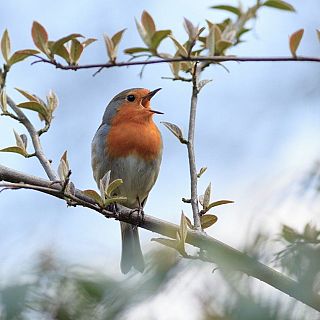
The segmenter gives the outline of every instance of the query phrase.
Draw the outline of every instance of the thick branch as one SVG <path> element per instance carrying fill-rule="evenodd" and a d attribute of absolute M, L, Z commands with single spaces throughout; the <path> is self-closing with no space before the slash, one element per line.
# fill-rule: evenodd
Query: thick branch
<path fill-rule="evenodd" d="M 189 122 L 188 141 L 187 147 L 188 151 L 189 167 L 190 172 L 191 190 L 191 204 L 193 213 L 194 225 L 197 230 L 201 230 L 201 224 L 200 219 L 198 202 L 197 185 L 197 172 L 195 160 L 194 144 L 194 140 L 196 119 L 196 114 L 198 95 L 199 90 L 198 89 L 198 66 L 195 62 L 192 78 L 192 92 L 190 110 Z"/>
<path fill-rule="evenodd" d="M 43 62 L 51 64 L 55 66 L 56 68 L 64 70 L 94 69 L 99 68 L 106 68 L 121 67 L 139 65 L 144 65 L 164 63 L 181 62 L 185 61 L 202 62 L 207 62 L 218 63 L 230 61 L 241 62 L 320 62 L 320 57 L 308 57 L 304 56 L 290 57 L 248 57 L 226 56 L 216 56 L 214 57 L 189 57 L 158 59 L 143 61 L 130 61 L 110 63 L 91 64 L 81 65 L 64 65 L 53 60 L 49 60 L 42 57 L 38 57 L 40 60 L 36 62 Z"/>
<path fill-rule="evenodd" d="M 186 242 L 203 250 L 206 250 L 206 255 L 209 260 L 217 264 L 222 268 L 231 269 L 243 272 L 266 283 L 317 310 L 320 311 L 320 296 L 311 291 L 306 290 L 301 284 L 272 269 L 243 253 L 207 235 L 192 230 L 188 230 Z M 108 218 L 112 218 L 135 225 L 139 224 L 143 228 L 174 239 L 179 229 L 177 225 L 144 214 L 143 222 L 138 214 L 124 207 L 120 206 L 120 213 L 115 214 L 99 207 L 94 200 L 82 194 L 82 191 L 76 189 L 74 195 L 70 195 L 75 204 L 85 206 L 102 214 Z M 32 188 L 38 191 L 47 193 L 59 198 L 65 198 L 61 193 L 61 185 L 5 167 L 0 164 L 0 181 L 6 181 L 15 184 L 10 186 L 30 189 L 29 184 L 33 185 Z M 0 183 L 0 187 L 7 188 L 11 183 Z M 21 185 L 17 185 L 20 181 Z"/>
<path fill-rule="evenodd" d="M 28 132 L 31 138 L 34 148 L 36 157 L 37 157 L 45 171 L 48 177 L 51 181 L 54 181 L 59 180 L 54 170 L 53 170 L 50 162 L 46 157 L 43 151 L 40 140 L 39 135 L 37 131 L 21 109 L 19 108 L 11 98 L 7 96 L 7 102 L 18 117 L 19 121 L 24 125 Z"/>

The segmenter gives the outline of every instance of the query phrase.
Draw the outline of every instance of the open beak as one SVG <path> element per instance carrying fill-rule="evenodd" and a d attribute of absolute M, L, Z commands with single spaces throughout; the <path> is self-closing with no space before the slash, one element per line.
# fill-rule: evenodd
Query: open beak
<path fill-rule="evenodd" d="M 157 88 L 159 89 L 156 89 L 152 91 L 151 91 L 146 95 L 143 97 L 142 101 L 150 101 L 153 96 L 159 91 L 161 90 L 161 88 Z M 149 109 L 147 110 L 153 113 L 159 114 L 163 114 L 163 112 L 158 111 L 151 109 Z"/>

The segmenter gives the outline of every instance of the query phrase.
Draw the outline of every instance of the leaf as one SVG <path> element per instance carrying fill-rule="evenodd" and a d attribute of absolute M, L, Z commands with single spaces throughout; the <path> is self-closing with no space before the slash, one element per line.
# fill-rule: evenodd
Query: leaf
<path fill-rule="evenodd" d="M 71 60 L 69 52 L 66 48 L 65 46 L 62 46 L 58 48 L 55 52 L 55 54 L 61 57 L 69 64 L 71 64 Z"/>
<path fill-rule="evenodd" d="M 0 99 L 2 113 L 3 111 L 4 113 L 7 112 L 7 97 L 6 93 L 4 89 L 2 89 L 0 93 Z"/>
<path fill-rule="evenodd" d="M 282 230 L 282 236 L 284 239 L 290 243 L 292 243 L 301 238 L 297 231 L 290 227 L 286 225 L 283 225 Z"/>
<path fill-rule="evenodd" d="M 186 216 L 185 217 L 187 225 L 190 229 L 194 229 L 194 227 L 190 219 Z"/>
<path fill-rule="evenodd" d="M 155 50 L 157 49 L 162 41 L 170 35 L 171 35 L 171 30 L 159 30 L 154 33 L 151 39 L 151 47 Z"/>
<path fill-rule="evenodd" d="M 122 38 L 123 34 L 124 33 L 126 29 L 122 29 L 124 30 L 121 30 L 112 36 L 111 40 L 113 43 L 115 50 L 116 51 L 119 44 Z"/>
<path fill-rule="evenodd" d="M 176 240 L 174 240 L 163 238 L 152 238 L 151 241 L 157 242 L 165 246 L 175 249 L 177 249 L 177 244 Z"/>
<path fill-rule="evenodd" d="M 216 41 L 215 32 L 215 25 L 213 25 L 209 27 L 209 32 L 206 38 L 206 47 L 209 51 L 209 55 L 212 56 L 216 55 L 215 54 Z"/>
<path fill-rule="evenodd" d="M 17 106 L 21 108 L 27 109 L 38 112 L 40 117 L 40 114 L 45 119 L 47 119 L 48 113 L 47 109 L 41 104 L 38 102 L 32 101 L 27 102 L 19 103 Z M 41 116 L 40 119 L 42 119 Z"/>
<path fill-rule="evenodd" d="M 108 56 L 110 61 L 113 62 L 114 62 L 116 57 L 114 49 L 114 46 L 112 41 L 109 37 L 108 35 L 104 34 L 104 38 L 105 44 L 107 51 Z"/>
<path fill-rule="evenodd" d="M 152 17 L 148 12 L 144 10 L 141 17 L 141 22 L 143 26 L 149 37 L 150 38 L 152 38 L 153 34 L 155 33 L 156 29 L 154 21 Z"/>
<path fill-rule="evenodd" d="M 81 192 L 90 198 L 94 200 L 100 205 L 102 206 L 103 204 L 102 200 L 100 196 L 95 190 L 87 189 L 88 190 L 84 190 Z"/>
<path fill-rule="evenodd" d="M 24 142 L 20 135 L 13 129 L 15 137 L 16 143 L 17 146 L 25 151 L 26 154 L 26 147 Z"/>
<path fill-rule="evenodd" d="M 123 51 L 127 54 L 131 54 L 143 52 L 149 52 L 150 50 L 151 49 L 140 47 L 134 47 L 126 49 Z"/>
<path fill-rule="evenodd" d="M 91 44 L 97 41 L 97 39 L 93 38 L 90 38 L 86 39 L 86 40 L 82 42 L 82 46 L 85 48 Z"/>
<path fill-rule="evenodd" d="M 215 223 L 216 223 L 218 219 L 217 216 L 208 214 L 201 216 L 200 219 L 202 229 L 205 229 L 211 226 Z"/>
<path fill-rule="evenodd" d="M 13 53 L 13 54 L 10 58 L 8 62 L 9 65 L 11 66 L 16 63 L 22 61 L 27 58 L 34 55 L 39 53 L 39 51 L 37 50 L 30 49 L 27 49 L 23 50 L 19 50 Z"/>
<path fill-rule="evenodd" d="M 207 211 L 214 207 L 226 204 L 234 203 L 234 201 L 228 200 L 220 200 L 209 204 L 206 209 Z"/>
<path fill-rule="evenodd" d="M 151 39 L 142 25 L 135 19 L 136 26 L 139 34 L 145 44 L 149 47 L 151 44 Z"/>
<path fill-rule="evenodd" d="M 233 45 L 233 42 L 231 41 L 224 40 L 220 40 L 216 42 L 216 49 L 218 54 L 223 54 L 225 50 Z"/>
<path fill-rule="evenodd" d="M 211 194 L 211 183 L 209 183 L 209 184 L 205 191 L 203 200 L 203 204 L 202 204 L 204 209 L 207 209 L 208 205 L 209 206 Z"/>
<path fill-rule="evenodd" d="M 320 43 L 320 29 L 316 29 L 317 36 Z"/>
<path fill-rule="evenodd" d="M 127 197 L 115 196 L 117 197 L 112 197 L 104 200 L 104 206 L 107 206 L 113 203 L 119 203 L 127 201 Z"/>
<path fill-rule="evenodd" d="M 25 157 L 27 154 L 25 150 L 24 149 L 17 146 L 11 146 L 13 147 L 9 147 L 1 149 L 0 148 L 0 152 L 8 152 L 17 153 Z"/>
<path fill-rule="evenodd" d="M 168 36 L 171 38 L 175 45 L 178 51 L 179 55 L 183 57 L 187 57 L 188 55 L 188 53 L 185 47 L 181 44 L 171 35 Z"/>
<path fill-rule="evenodd" d="M 181 142 L 185 141 L 184 137 L 183 139 L 183 134 L 181 129 L 176 125 L 168 122 L 161 122 L 165 127 L 169 129 L 169 131 L 171 131 L 180 141 Z"/>
<path fill-rule="evenodd" d="M 200 80 L 198 84 L 198 89 L 199 91 L 206 85 L 211 82 L 213 81 L 209 79 L 203 79 L 205 80 Z"/>
<path fill-rule="evenodd" d="M 78 61 L 83 51 L 83 47 L 81 43 L 76 39 L 72 39 L 74 40 L 71 40 L 71 44 L 70 53 L 71 64 L 77 64 Z"/>
<path fill-rule="evenodd" d="M 197 35 L 198 28 L 193 25 L 191 21 L 186 18 L 184 18 L 184 21 L 183 25 L 189 37 L 189 40 L 194 40 Z"/>
<path fill-rule="evenodd" d="M 279 9 L 289 11 L 295 12 L 295 8 L 290 4 L 284 1 L 280 0 L 269 0 L 264 3 L 263 2 L 263 6 L 265 6 Z"/>
<path fill-rule="evenodd" d="M 215 9 L 222 10 L 234 13 L 235 14 L 238 16 L 242 15 L 241 14 L 241 12 L 239 8 L 233 6 L 227 5 L 215 5 L 217 6 L 212 6 L 209 8 Z"/>
<path fill-rule="evenodd" d="M 117 189 L 122 183 L 123 185 L 123 180 L 121 179 L 116 179 L 112 181 L 107 187 L 106 194 L 109 196 L 111 196 L 113 191 Z"/>
<path fill-rule="evenodd" d="M 17 88 L 15 88 L 17 91 L 30 101 L 36 102 L 40 103 L 40 101 L 37 97 L 30 93 L 24 90 Z"/>
<path fill-rule="evenodd" d="M 47 104 L 49 111 L 50 109 L 51 115 L 56 108 L 57 108 L 58 104 L 58 98 L 56 94 L 51 90 L 50 90 L 48 95 L 47 98 Z"/>
<path fill-rule="evenodd" d="M 170 65 L 170 67 L 175 78 L 179 78 L 179 71 L 180 73 L 181 63 L 179 62 L 172 62 Z"/>
<path fill-rule="evenodd" d="M 38 49 L 47 55 L 49 55 L 48 44 L 48 36 L 47 32 L 43 26 L 39 23 L 36 21 L 34 21 L 32 27 L 32 38 L 35 45 Z"/>
<path fill-rule="evenodd" d="M 299 29 L 299 30 L 295 32 L 290 36 L 289 41 L 290 50 L 293 57 L 296 57 L 296 52 L 299 46 L 304 33 L 304 29 Z"/>
<path fill-rule="evenodd" d="M 84 37 L 80 34 L 74 33 L 67 36 L 63 37 L 58 40 L 54 42 L 51 48 L 51 52 L 54 54 L 67 42 L 71 40 L 75 39 L 79 37 Z"/>
<path fill-rule="evenodd" d="M 180 226 L 179 230 L 180 240 L 181 245 L 184 247 L 185 242 L 187 235 L 187 221 L 183 212 L 182 210 L 180 221 Z"/>
<path fill-rule="evenodd" d="M 4 30 L 1 41 L 1 49 L 4 60 L 8 63 L 11 49 L 10 42 L 9 34 L 7 29 Z"/>
<path fill-rule="evenodd" d="M 69 173 L 69 164 L 67 158 L 67 151 L 65 151 L 62 156 L 60 160 L 60 162 L 58 168 L 58 174 L 61 180 L 64 181 L 68 177 Z"/>
<path fill-rule="evenodd" d="M 199 179 L 202 175 L 207 169 L 207 167 L 202 167 L 197 175 L 197 176 Z"/>
<path fill-rule="evenodd" d="M 109 185 L 110 181 L 111 174 L 111 170 L 108 170 L 105 174 L 100 180 L 99 186 L 100 190 L 101 197 L 104 201 L 106 194 L 106 190 Z"/>

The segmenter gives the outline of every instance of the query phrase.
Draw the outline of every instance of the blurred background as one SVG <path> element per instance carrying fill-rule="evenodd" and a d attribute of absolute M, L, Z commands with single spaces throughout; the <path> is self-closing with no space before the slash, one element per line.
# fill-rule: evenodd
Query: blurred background
<path fill-rule="evenodd" d="M 229 73 L 219 66 L 212 66 L 204 71 L 203 78 L 214 80 L 201 91 L 198 108 L 196 136 L 196 155 L 198 168 L 206 165 L 208 169 L 199 181 L 199 194 L 211 181 L 213 186 L 213 198 L 234 200 L 234 204 L 219 207 L 214 212 L 220 220 L 207 232 L 212 236 L 242 251 L 248 243 L 254 243 L 258 234 L 264 234 L 268 264 L 280 244 L 272 240 L 278 238 L 283 222 L 300 231 L 307 222 L 319 223 L 319 199 L 314 188 L 310 187 L 312 172 L 317 172 L 320 147 L 319 133 L 320 115 L 320 65 L 315 63 L 240 63 L 225 63 Z M 72 173 L 71 179 L 79 189 L 96 189 L 90 166 L 90 145 L 107 103 L 117 93 L 130 87 L 163 88 L 153 100 L 153 107 L 165 113 L 154 118 L 163 134 L 164 145 L 163 162 L 158 180 L 148 199 L 146 213 L 174 223 L 179 223 L 181 210 L 191 218 L 191 208 L 181 202 L 181 198 L 189 196 L 189 170 L 186 150 L 159 121 L 167 121 L 177 124 L 187 133 L 191 89 L 190 84 L 161 79 L 171 75 L 169 67 L 163 64 L 146 67 L 142 78 L 139 77 L 140 67 L 105 69 L 93 78 L 94 70 L 63 71 L 46 64 L 39 63 L 31 66 L 32 58 L 18 64 L 10 71 L 7 82 L 7 93 L 18 102 L 23 100 L 13 88 L 17 87 L 32 92 L 44 98 L 51 88 L 59 96 L 59 105 L 50 131 L 42 136 L 44 150 L 56 168 L 63 153 L 67 149 Z M 110 277 L 115 281 L 124 281 L 119 269 L 120 251 L 120 232 L 118 223 L 82 208 L 69 208 L 61 201 L 33 191 L 2 191 L 0 199 L 0 285 L 4 287 L 19 281 L 29 282 L 28 276 L 41 256 L 46 262 L 49 256 L 67 269 L 75 266 Z M 107 57 L 103 41 L 103 33 L 110 35 L 127 27 L 119 52 L 125 48 L 142 44 L 135 26 L 134 17 L 139 19 L 143 10 L 147 10 L 153 17 L 159 29 L 172 29 L 176 38 L 182 42 L 187 39 L 182 24 L 185 16 L 195 24 L 205 25 L 205 18 L 218 23 L 228 15 L 209 9 L 210 6 L 225 3 L 237 5 L 238 1 L 152 1 L 129 2 L 121 0 L 116 2 L 98 0 L 26 2 L 22 0 L 4 1 L 0 15 L 0 30 L 9 29 L 13 50 L 32 48 L 31 26 L 34 19 L 46 27 L 51 40 L 72 33 L 79 33 L 99 40 L 90 46 L 83 56 L 80 64 L 106 62 Z M 246 41 L 227 53 L 242 56 L 289 56 L 288 36 L 302 27 L 306 31 L 297 54 L 311 56 L 320 56 L 320 47 L 314 30 L 319 27 L 320 2 L 316 0 L 305 2 L 291 0 L 297 12 L 293 13 L 267 8 L 261 9 L 253 30 L 244 37 Z M 211 279 L 213 285 L 221 282 L 221 275 L 211 275 L 212 266 L 203 267 L 198 281 L 194 281 L 200 266 L 182 261 L 181 266 L 186 272 L 175 272 L 171 284 L 150 299 L 143 299 L 122 316 L 127 319 L 152 319 L 198 319 L 204 301 L 186 302 L 206 287 L 201 279 Z M 0 153 L 0 163 L 18 170 L 45 177 L 43 170 L 35 159 L 25 159 L 16 154 Z M 0 148 L 15 144 L 12 127 L 21 134 L 25 130 L 11 119 L 0 117 Z M 151 253 L 160 247 L 149 240 L 156 235 L 140 229 L 143 251 Z M 174 52 L 173 44 L 167 39 L 160 49 Z M 252 5 L 256 1 L 242 0 L 244 6 Z M 131 275 L 129 281 L 139 281 L 139 275 Z M 255 282 L 255 287 L 264 291 L 266 286 Z M 288 297 L 283 297 L 287 305 L 292 302 Z M 276 296 L 276 290 L 270 288 L 269 293 Z M 118 60 L 128 59 L 121 53 Z M 36 117 L 30 116 L 40 126 Z M 221 285 L 221 297 L 225 290 Z"/>

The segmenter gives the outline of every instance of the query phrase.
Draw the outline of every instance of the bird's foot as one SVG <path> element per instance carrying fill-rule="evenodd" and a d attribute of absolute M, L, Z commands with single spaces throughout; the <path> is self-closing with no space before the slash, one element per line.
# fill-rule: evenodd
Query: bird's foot
<path fill-rule="evenodd" d="M 132 214 L 136 212 L 138 217 L 136 225 L 133 227 L 137 228 L 144 220 L 144 214 L 143 207 L 141 206 L 137 207 L 139 208 L 135 208 L 131 210 L 130 211 L 129 216 L 131 217 Z"/>
<path fill-rule="evenodd" d="M 117 203 L 111 203 L 113 204 L 109 204 L 107 207 L 107 210 L 113 212 L 114 214 L 118 213 L 119 209 L 118 208 Z"/>

